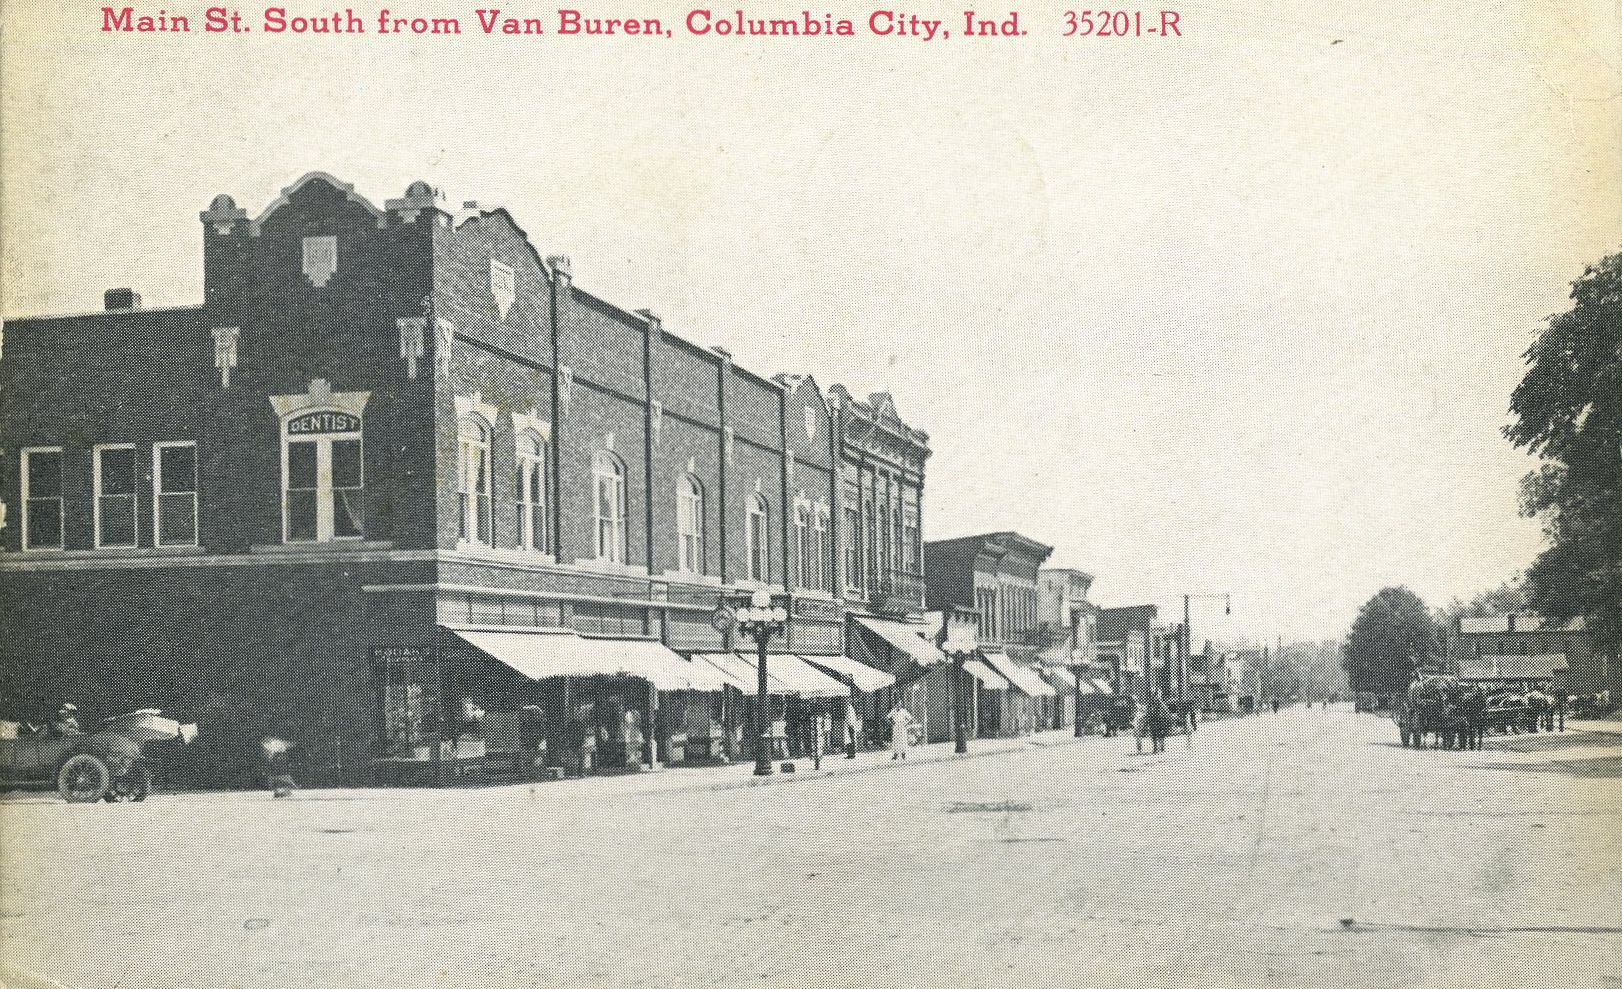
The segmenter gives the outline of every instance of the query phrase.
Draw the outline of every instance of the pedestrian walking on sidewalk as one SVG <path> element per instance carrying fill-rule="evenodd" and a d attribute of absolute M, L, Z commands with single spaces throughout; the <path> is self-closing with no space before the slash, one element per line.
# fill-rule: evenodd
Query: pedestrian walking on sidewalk
<path fill-rule="evenodd" d="M 898 702 L 888 716 L 891 726 L 892 760 L 905 760 L 910 742 L 911 726 L 914 720 L 910 712 Z"/>

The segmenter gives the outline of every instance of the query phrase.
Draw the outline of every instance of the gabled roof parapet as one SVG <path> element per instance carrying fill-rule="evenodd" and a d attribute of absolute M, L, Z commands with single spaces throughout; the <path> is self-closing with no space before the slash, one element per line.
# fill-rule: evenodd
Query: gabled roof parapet
<path fill-rule="evenodd" d="M 359 205 L 378 220 L 380 228 L 386 221 L 386 214 L 364 196 L 355 192 L 353 183 L 344 183 L 326 172 L 312 171 L 283 189 L 276 199 L 271 202 L 259 216 L 250 222 L 249 233 L 256 237 L 264 221 L 281 208 L 290 202 L 291 196 L 310 183 L 317 181 L 323 182 L 342 194 L 349 201 Z"/>

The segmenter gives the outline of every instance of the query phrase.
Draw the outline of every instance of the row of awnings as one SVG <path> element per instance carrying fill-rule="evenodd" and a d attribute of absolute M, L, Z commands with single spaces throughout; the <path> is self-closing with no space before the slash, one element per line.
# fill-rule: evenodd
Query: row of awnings
<path fill-rule="evenodd" d="M 714 692 L 732 687 L 753 695 L 757 688 L 756 658 L 732 653 L 695 654 L 691 661 L 653 640 L 588 638 L 566 630 L 501 630 L 449 628 L 450 633 L 529 679 L 608 677 L 634 678 L 646 681 L 658 690 Z M 770 654 L 767 661 L 768 693 L 816 699 L 849 697 L 852 688 L 869 693 L 895 684 L 895 676 L 842 656 L 803 657 L 790 654 Z"/>
<path fill-rule="evenodd" d="M 638 678 L 663 691 L 720 691 L 730 687 L 752 694 L 757 690 L 756 657 L 733 653 L 700 653 L 688 660 L 655 640 L 588 638 L 567 630 L 504 630 L 447 628 L 457 638 L 530 679 L 608 677 Z M 815 699 L 848 697 L 852 691 L 873 692 L 895 685 L 896 676 L 842 655 L 803 656 L 778 653 L 767 656 L 768 693 Z M 1017 662 L 999 650 L 982 650 L 978 658 L 965 660 L 962 668 L 987 690 L 1015 690 L 1033 697 L 1053 697 L 1061 690 L 1078 693 L 1113 694 L 1108 682 L 1075 678 L 1069 671 L 1052 665 L 1043 671 L 1052 684 L 1032 666 Z M 862 620 L 890 642 L 931 665 L 943 657 L 933 645 L 900 623 Z M 927 649 L 937 654 L 931 658 L 921 651 Z"/>

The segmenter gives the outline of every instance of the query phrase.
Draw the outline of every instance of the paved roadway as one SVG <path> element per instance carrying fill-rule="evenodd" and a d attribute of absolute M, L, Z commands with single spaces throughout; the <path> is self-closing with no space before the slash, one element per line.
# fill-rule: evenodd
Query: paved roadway
<path fill-rule="evenodd" d="M 263 793 L 160 796 L 143 805 L 77 807 L 36 796 L 0 801 L 0 980 L 10 987 L 555 986 L 581 987 L 790 986 L 1226 986 L 1622 986 L 1622 725 L 1493 740 L 1482 753 L 1404 751 L 1388 721 L 1342 709 L 1287 711 L 1202 726 L 1190 750 L 1174 738 L 1164 756 L 1137 756 L 1123 739 L 1018 747 L 1014 752 L 747 787 L 743 769 L 468 791 L 307 791 L 280 802 Z"/>

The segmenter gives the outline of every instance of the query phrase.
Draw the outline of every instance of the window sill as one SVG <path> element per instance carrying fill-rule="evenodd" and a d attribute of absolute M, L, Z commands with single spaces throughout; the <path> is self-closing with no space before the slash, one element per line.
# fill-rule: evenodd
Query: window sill
<path fill-rule="evenodd" d="M 665 570 L 660 575 L 661 579 L 668 581 L 717 587 L 723 586 L 723 582 L 717 577 L 710 575 L 696 572 L 679 570 Z"/>
<path fill-rule="evenodd" d="M 553 565 L 557 562 L 552 554 L 507 547 L 493 547 L 486 544 L 463 541 L 458 541 L 455 547 L 455 553 L 472 558 L 516 564 L 538 564 Z"/>
<path fill-rule="evenodd" d="M 67 549 L 51 547 L 36 547 L 0 553 L 0 557 L 11 559 L 28 558 L 74 559 L 194 556 L 204 552 L 199 545 L 185 546 L 142 547 L 134 546 L 103 547 L 91 549 Z"/>
<path fill-rule="evenodd" d="M 646 567 L 595 558 L 580 558 L 571 562 L 571 565 L 579 569 L 614 575 L 637 577 L 646 579 L 650 577 Z"/>
<path fill-rule="evenodd" d="M 358 539 L 337 539 L 323 542 L 293 542 L 278 544 L 250 545 L 249 553 L 262 555 L 352 552 L 358 550 L 368 551 L 389 550 L 395 548 L 391 541 L 369 541 Z"/>

